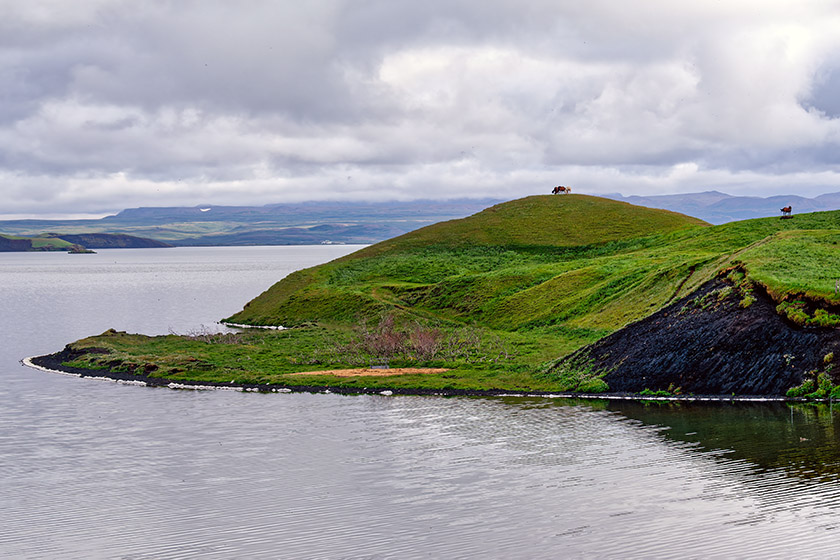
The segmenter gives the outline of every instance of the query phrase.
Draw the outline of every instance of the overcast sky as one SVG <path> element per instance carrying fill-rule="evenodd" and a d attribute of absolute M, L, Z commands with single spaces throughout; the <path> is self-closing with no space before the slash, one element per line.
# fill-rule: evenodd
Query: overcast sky
<path fill-rule="evenodd" d="M 811 196 L 840 189 L 840 1 L 515 0 L 240 0 L 236 1 L 0 0 L 0 215 L 97 213 L 138 206 L 271 203 L 310 200 L 397 200 L 463 197 L 514 198 L 569 184 L 578 193 L 658 194 L 712 190 L 744 195 L 800 194 Z"/>

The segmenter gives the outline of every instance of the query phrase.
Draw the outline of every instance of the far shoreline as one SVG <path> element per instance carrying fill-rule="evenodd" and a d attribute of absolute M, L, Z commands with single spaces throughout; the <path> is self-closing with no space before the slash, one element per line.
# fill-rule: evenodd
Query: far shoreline
<path fill-rule="evenodd" d="M 665 396 L 643 395 L 631 393 L 586 393 L 498 390 L 437 389 L 394 387 L 346 387 L 326 385 L 298 385 L 231 383 L 173 379 L 101 369 L 94 370 L 63 365 L 57 353 L 24 358 L 20 361 L 21 365 L 49 373 L 55 373 L 93 380 L 105 380 L 124 384 L 182 390 L 234 390 L 242 392 L 277 393 L 301 393 L 353 395 L 471 397 L 514 397 L 559 398 L 591 400 L 655 401 L 662 402 L 792 402 L 806 403 L 821 402 L 807 399 L 768 395 L 681 395 Z"/>

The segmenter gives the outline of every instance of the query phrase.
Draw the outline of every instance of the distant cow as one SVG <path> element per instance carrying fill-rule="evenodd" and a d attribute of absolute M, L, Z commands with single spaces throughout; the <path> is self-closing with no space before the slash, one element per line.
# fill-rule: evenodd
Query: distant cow
<path fill-rule="evenodd" d="M 571 192 L 571 191 L 570 187 L 561 186 L 557 186 L 552 190 L 552 194 L 559 194 L 557 193 L 567 194 Z"/>
<path fill-rule="evenodd" d="M 782 218 L 790 218 L 791 216 L 792 208 L 791 206 L 787 206 L 779 210 L 782 212 Z"/>

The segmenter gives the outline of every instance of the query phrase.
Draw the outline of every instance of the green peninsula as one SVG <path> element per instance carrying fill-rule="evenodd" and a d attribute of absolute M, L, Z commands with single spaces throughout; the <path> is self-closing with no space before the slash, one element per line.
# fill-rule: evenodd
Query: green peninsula
<path fill-rule="evenodd" d="M 840 299 L 835 291 L 840 272 L 840 211 L 796 215 L 792 219 L 764 218 L 711 226 L 693 217 L 602 198 L 577 195 L 534 196 L 494 206 L 467 218 L 439 223 L 371 246 L 343 258 L 287 276 L 225 321 L 251 326 L 284 326 L 287 330 L 251 330 L 222 334 L 203 332 L 151 337 L 111 331 L 73 343 L 51 359 L 66 368 L 105 370 L 132 378 L 278 388 L 329 388 L 345 390 L 583 392 L 620 392 L 782 395 L 794 385 L 831 392 L 835 386 L 833 349 L 840 358 Z"/>

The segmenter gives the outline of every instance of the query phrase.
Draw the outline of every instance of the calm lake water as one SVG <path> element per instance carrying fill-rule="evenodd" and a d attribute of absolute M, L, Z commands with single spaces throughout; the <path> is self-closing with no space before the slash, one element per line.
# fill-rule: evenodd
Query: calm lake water
<path fill-rule="evenodd" d="M 840 410 L 768 404 L 651 405 L 528 398 L 438 398 L 180 391 L 145 388 L 39 372 L 19 365 L 21 357 L 59 350 L 67 342 L 111 328 L 151 334 L 192 331 L 231 314 L 286 273 L 349 253 L 350 246 L 195 248 L 101 251 L 95 255 L 0 253 L 0 304 L 3 332 L 0 359 L 0 555 L 5 558 L 593 558 L 836 557 L 840 526 Z"/>

